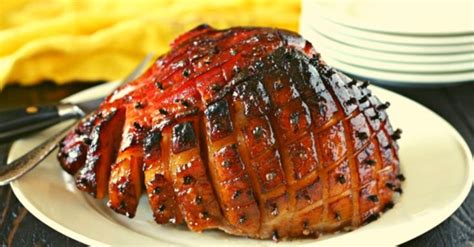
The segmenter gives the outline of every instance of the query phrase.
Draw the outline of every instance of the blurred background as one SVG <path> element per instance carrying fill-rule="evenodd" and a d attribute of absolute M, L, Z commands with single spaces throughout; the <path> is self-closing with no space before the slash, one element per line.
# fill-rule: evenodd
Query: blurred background
<path fill-rule="evenodd" d="M 212 1 L 162 0 L 40 0 L 2 0 L 0 11 L 0 87 L 10 84 L 31 85 L 47 80 L 62 84 L 73 81 L 81 81 L 114 80 L 122 78 L 149 52 L 163 55 L 168 49 L 168 44 L 180 34 L 202 23 L 207 23 L 219 29 L 234 26 L 272 26 L 297 31 L 300 11 L 300 0 L 259 0 L 255 1 L 241 0 Z"/>
<path fill-rule="evenodd" d="M 124 78 L 147 53 L 162 54 L 168 50 L 168 44 L 180 34 L 204 22 L 216 28 L 225 28 L 233 26 L 266 26 L 282 28 L 298 32 L 311 41 L 327 63 L 359 79 L 368 79 L 373 83 L 397 92 L 426 106 L 445 118 L 463 135 L 472 150 L 474 146 L 474 0 L 466 0 L 243 0 L 199 1 L 173 0 L 0 0 L 0 109 L 55 103 L 67 96 L 92 86 Z M 19 246 L 44 245 L 65 245 L 80 246 L 80 244 L 56 232 L 32 217 L 6 189 L 0 189 L 0 236 L 9 236 L 0 240 L 0 245 L 15 243 Z M 471 216 L 474 209 L 474 196 L 472 192 L 457 214 L 436 228 L 407 244 L 413 246 L 438 246 L 441 240 L 447 246 L 466 246 L 474 243 L 474 229 Z M 9 144 L 1 144 L 0 149 L 0 164 L 7 158 Z M 25 222 L 19 227 L 15 220 L 18 214 L 24 214 Z"/>

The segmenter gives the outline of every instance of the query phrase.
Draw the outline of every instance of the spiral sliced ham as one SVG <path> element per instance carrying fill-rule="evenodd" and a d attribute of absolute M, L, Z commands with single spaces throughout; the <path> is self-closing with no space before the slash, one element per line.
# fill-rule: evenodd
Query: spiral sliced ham
<path fill-rule="evenodd" d="M 89 118 L 85 119 L 61 143 L 58 158 L 63 168 L 75 177 L 77 188 L 99 199 L 108 198 L 108 206 L 118 213 L 134 217 L 141 194 L 146 193 L 156 222 L 160 224 L 186 224 L 193 232 L 217 228 L 231 234 L 263 239 L 315 237 L 322 233 L 354 228 L 378 218 L 381 213 L 393 206 L 392 198 L 395 192 L 401 192 L 397 141 L 402 131 L 391 128 L 385 110 L 390 104 L 380 102 L 367 87 L 368 83 L 354 80 L 325 64 L 311 44 L 295 33 L 271 28 L 236 28 L 218 30 L 202 25 L 179 37 L 172 43 L 170 52 L 162 56 L 139 78 L 115 90 Z"/>

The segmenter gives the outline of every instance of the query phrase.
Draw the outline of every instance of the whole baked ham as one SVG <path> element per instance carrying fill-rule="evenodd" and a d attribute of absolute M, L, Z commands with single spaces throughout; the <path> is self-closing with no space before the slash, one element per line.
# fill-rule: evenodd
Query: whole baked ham
<path fill-rule="evenodd" d="M 203 24 L 177 38 L 172 44 L 170 52 L 160 57 L 141 77 L 115 90 L 94 114 L 82 121 L 61 143 L 58 158 L 64 170 L 75 176 L 77 188 L 98 199 L 108 197 L 108 206 L 120 214 L 134 217 L 140 197 L 145 192 L 157 223 L 186 224 L 193 232 L 217 228 L 231 234 L 263 239 L 316 237 L 321 233 L 352 229 L 376 219 L 380 213 L 393 206 L 392 197 L 395 191 L 401 193 L 400 181 L 404 179 L 399 173 L 398 147 L 395 141 L 400 137 L 401 130 L 392 130 L 385 111 L 389 104 L 380 102 L 367 87 L 368 83 L 354 80 L 326 65 L 309 42 L 292 32 L 268 28 L 233 28 L 219 31 Z"/>

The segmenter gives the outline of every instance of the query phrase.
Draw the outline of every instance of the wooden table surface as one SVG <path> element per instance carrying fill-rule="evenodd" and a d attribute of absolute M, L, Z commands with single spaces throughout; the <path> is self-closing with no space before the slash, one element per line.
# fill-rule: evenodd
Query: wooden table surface
<path fill-rule="evenodd" d="M 9 186 L 0 187 L 0 246 L 82 246 L 84 245 L 57 232 L 37 219 L 25 209 L 12 192 Z M 416 88 L 403 88 L 386 87 L 410 98 L 428 107 L 449 121 L 461 134 L 465 139 L 472 151 L 474 151 L 474 82 L 436 89 Z M 474 192 L 472 188 L 468 197 L 457 211 L 450 217 L 442 223 L 426 233 L 402 245 L 403 246 L 474 246 Z M 10 107 L 54 102 L 71 94 L 96 84 L 72 84 L 59 87 L 49 83 L 38 86 L 24 88 L 16 86 L 9 86 L 0 93 L 0 109 Z M 9 144 L 0 144 L 0 165 L 5 163 L 9 148 Z"/>

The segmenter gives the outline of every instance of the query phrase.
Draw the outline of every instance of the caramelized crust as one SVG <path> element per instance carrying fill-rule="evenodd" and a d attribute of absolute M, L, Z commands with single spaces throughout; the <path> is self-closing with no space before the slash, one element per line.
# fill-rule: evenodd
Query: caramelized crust
<path fill-rule="evenodd" d="M 189 117 L 185 117 L 172 126 L 171 137 L 171 148 L 169 166 L 177 199 L 177 201 L 187 225 L 191 230 L 198 231 L 213 228 L 217 228 L 222 219 L 221 212 L 219 205 L 214 194 L 212 183 L 207 173 L 207 169 L 201 155 L 200 146 L 200 124 L 198 116 L 196 115 Z"/>
<path fill-rule="evenodd" d="M 158 129 L 151 129 L 144 141 L 144 149 L 145 153 L 143 171 L 144 169 L 144 180 L 146 191 L 153 214 L 155 221 L 160 224 L 170 223 L 179 224 L 183 221 L 182 216 L 176 201 L 176 196 L 174 192 L 173 181 L 169 168 L 170 144 L 171 135 L 170 128 L 167 128 L 162 131 Z"/>
<path fill-rule="evenodd" d="M 355 228 L 378 218 L 381 213 L 393 206 L 392 199 L 394 192 L 401 193 L 401 182 L 404 178 L 400 173 L 397 141 L 402 131 L 392 129 L 385 110 L 390 104 L 380 102 L 367 87 L 368 83 L 354 80 L 326 65 L 309 42 L 291 32 L 267 28 L 234 28 L 226 30 L 216 30 L 204 24 L 177 38 L 172 44 L 170 52 L 162 56 L 139 78 L 119 88 L 107 98 L 96 113 L 81 122 L 61 143 L 58 158 L 62 167 L 69 173 L 75 175 L 77 187 L 99 199 L 108 196 L 108 206 L 119 213 L 134 217 L 144 187 L 156 223 L 186 224 L 192 230 L 220 229 L 231 234 L 263 239 L 315 237 L 322 233 Z"/>
<path fill-rule="evenodd" d="M 117 212 L 128 216 L 129 217 L 134 217 L 142 191 L 143 175 L 142 166 L 143 168 L 143 154 L 144 124 L 135 114 L 133 110 L 137 106 L 128 106 L 126 113 L 125 123 L 123 127 L 122 139 L 115 163 L 111 167 L 111 171 L 108 188 L 109 196 L 108 206 Z"/>
<path fill-rule="evenodd" d="M 110 165 L 116 158 L 121 135 L 122 128 L 124 120 L 124 110 L 121 108 L 111 108 L 98 113 L 97 119 L 90 135 L 90 143 L 85 160 L 84 166 L 76 173 L 76 182 L 77 188 L 86 192 L 97 199 L 101 199 L 106 195 L 108 182 L 110 174 Z"/>

